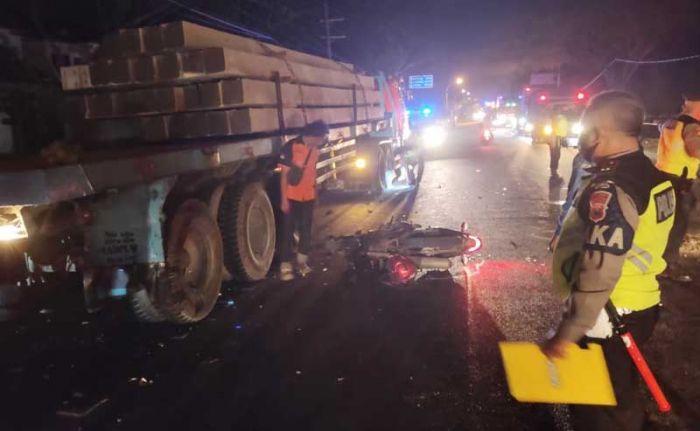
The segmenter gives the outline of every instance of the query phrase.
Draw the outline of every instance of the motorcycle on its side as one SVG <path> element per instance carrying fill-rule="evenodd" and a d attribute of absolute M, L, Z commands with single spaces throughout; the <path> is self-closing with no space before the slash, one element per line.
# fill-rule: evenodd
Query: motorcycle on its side
<path fill-rule="evenodd" d="M 341 253 L 346 257 L 354 269 L 368 269 L 378 274 L 383 282 L 392 286 L 404 286 L 419 279 L 432 271 L 448 271 L 456 265 L 464 264 L 468 256 L 480 250 L 482 242 L 478 237 L 467 232 L 465 223 L 460 230 L 426 227 L 406 222 L 393 220 L 373 231 L 335 238 L 330 238 L 326 243 L 327 250 L 332 253 Z"/>

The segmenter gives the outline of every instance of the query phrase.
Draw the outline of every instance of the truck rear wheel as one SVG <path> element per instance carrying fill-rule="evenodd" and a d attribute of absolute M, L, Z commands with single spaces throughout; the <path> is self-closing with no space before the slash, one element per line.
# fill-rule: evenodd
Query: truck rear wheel
<path fill-rule="evenodd" d="M 156 323 L 165 321 L 166 317 L 156 308 L 146 289 L 140 289 L 132 294 L 130 297 L 131 306 L 134 313 L 139 320 L 146 322 Z"/>
<path fill-rule="evenodd" d="M 224 191 L 218 211 L 218 222 L 222 235 L 224 247 L 224 264 L 229 272 L 238 280 L 248 282 L 260 281 L 266 277 L 270 269 L 274 257 L 276 242 L 276 229 L 274 212 L 269 198 L 262 184 L 258 182 L 253 182 L 241 187 L 229 187 Z"/>
<path fill-rule="evenodd" d="M 219 296 L 223 275 L 223 247 L 221 235 L 215 220 L 206 205 L 201 201 L 190 199 L 180 205 L 167 226 L 165 246 L 166 260 L 164 279 L 156 281 L 157 289 L 153 306 L 168 320 L 175 323 L 190 323 L 204 319 L 212 310 Z M 141 309 L 149 316 L 157 319 L 158 315 L 151 313 L 146 309 Z"/>

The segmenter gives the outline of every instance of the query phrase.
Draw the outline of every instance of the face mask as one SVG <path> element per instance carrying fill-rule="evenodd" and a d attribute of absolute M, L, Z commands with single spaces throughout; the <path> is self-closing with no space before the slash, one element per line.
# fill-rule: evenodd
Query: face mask
<path fill-rule="evenodd" d="M 599 144 L 595 130 L 588 130 L 583 132 L 579 139 L 579 152 L 586 161 L 592 162 L 595 151 Z"/>

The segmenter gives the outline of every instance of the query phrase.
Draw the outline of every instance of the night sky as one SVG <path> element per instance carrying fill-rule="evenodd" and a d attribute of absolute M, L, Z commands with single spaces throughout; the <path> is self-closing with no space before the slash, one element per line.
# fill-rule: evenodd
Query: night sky
<path fill-rule="evenodd" d="M 442 82 L 457 74 L 468 74 L 473 90 L 484 96 L 518 91 L 532 71 L 561 70 L 565 85 L 573 87 L 585 84 L 613 58 L 659 59 L 700 53 L 700 0 L 589 0 L 585 1 L 551 0 L 329 0 L 331 15 L 344 17 L 345 21 L 334 25 L 334 33 L 346 35 L 347 39 L 334 43 L 334 53 L 340 59 L 354 63 L 371 72 L 382 70 L 388 73 L 433 73 Z M 18 28 L 30 34 L 78 40 L 99 40 L 103 34 L 118 27 L 151 24 L 183 18 L 192 20 L 200 17 L 165 0 L 5 0 L 6 11 L 0 14 L 1 24 Z M 323 13 L 322 0 L 178 0 L 202 11 L 271 36 L 281 44 L 314 53 L 324 53 L 323 29 L 319 21 Z M 638 92 L 659 111 L 679 104 L 680 92 L 700 77 L 700 60 L 663 66 L 613 67 L 594 89 L 623 88 Z"/>

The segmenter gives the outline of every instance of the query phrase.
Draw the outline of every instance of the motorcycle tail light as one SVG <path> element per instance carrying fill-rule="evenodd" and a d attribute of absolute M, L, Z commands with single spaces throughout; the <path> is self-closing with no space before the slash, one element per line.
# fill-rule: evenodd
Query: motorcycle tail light
<path fill-rule="evenodd" d="M 397 285 L 402 285 L 409 282 L 415 278 L 417 271 L 415 263 L 405 256 L 393 256 L 388 261 L 388 268 L 392 284 Z"/>

